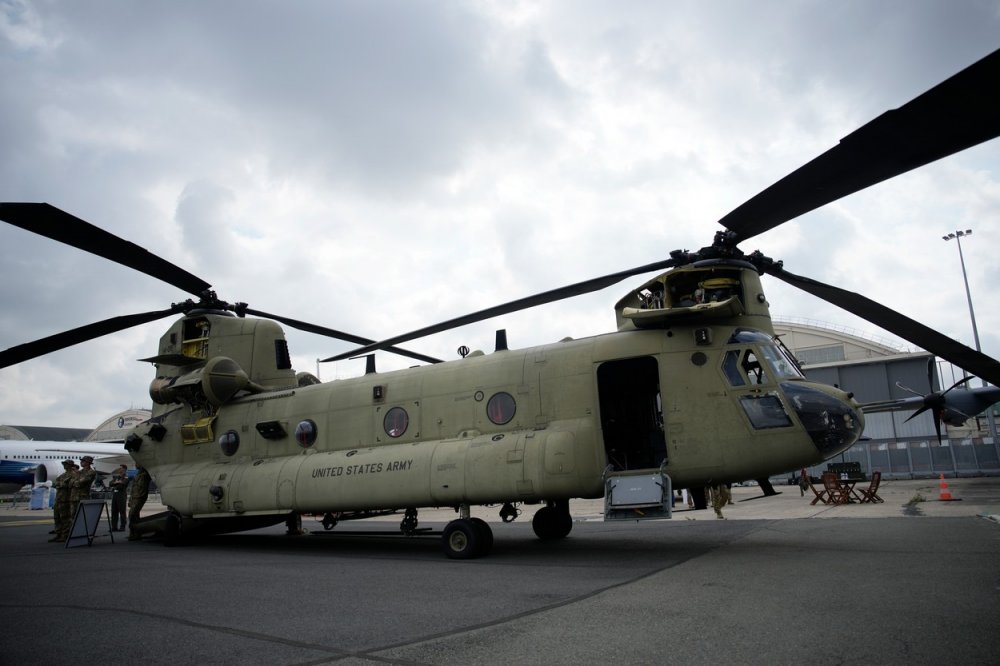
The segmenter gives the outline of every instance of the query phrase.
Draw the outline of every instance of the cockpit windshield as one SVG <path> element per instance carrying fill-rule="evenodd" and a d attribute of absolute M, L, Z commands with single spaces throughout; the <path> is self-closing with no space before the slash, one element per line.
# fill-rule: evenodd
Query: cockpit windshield
<path fill-rule="evenodd" d="M 788 357 L 783 349 L 775 345 L 761 345 L 761 352 L 773 370 L 774 375 L 777 379 L 802 378 L 803 376 L 792 359 Z"/>

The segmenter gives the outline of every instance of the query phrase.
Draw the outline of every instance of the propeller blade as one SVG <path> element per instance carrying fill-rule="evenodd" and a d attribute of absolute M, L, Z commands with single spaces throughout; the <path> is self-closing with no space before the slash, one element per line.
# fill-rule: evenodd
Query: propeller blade
<path fill-rule="evenodd" d="M 200 297 L 211 285 L 194 275 L 134 244 L 46 203 L 0 203 L 0 219 L 21 228 L 107 259 L 146 274 Z"/>
<path fill-rule="evenodd" d="M 254 316 L 275 320 L 301 330 L 358 344 L 369 344 L 376 341 L 370 339 L 323 327 L 317 325 L 248 308 L 243 309 L 243 311 Z M 443 360 L 396 347 L 389 347 L 384 350 L 429 363 L 439 363 Z"/>
<path fill-rule="evenodd" d="M 116 317 L 93 323 L 31 342 L 12 347 L 0 353 L 0 368 L 7 367 L 102 336 L 163 318 L 179 312 L 178 307 L 163 310 Z"/>
<path fill-rule="evenodd" d="M 1000 384 L 1000 362 L 978 351 L 972 349 L 912 319 L 859 294 L 787 272 L 776 264 L 763 267 L 764 272 L 865 319 L 870 322 L 993 384 Z"/>
<path fill-rule="evenodd" d="M 336 361 L 387 348 L 389 346 L 405 342 L 487 319 L 560 300 L 597 291 L 634 275 L 665 269 L 678 265 L 674 258 L 660 261 L 540 293 L 449 320 L 358 348 L 323 360 L 323 362 Z"/>
<path fill-rule="evenodd" d="M 1000 79 L 1000 50 L 994 52 L 899 108 L 888 111 L 841 140 L 839 144 L 763 191 L 718 221 L 736 234 L 735 242 L 745 240 L 819 207 L 880 182 L 996 137 L 1000 134 L 1000 97 L 995 93 Z"/>
<path fill-rule="evenodd" d="M 904 423 L 908 422 L 921 414 L 929 409 L 932 409 L 930 405 L 925 404 L 925 405 L 916 411 L 906 419 L 905 418 Z"/>

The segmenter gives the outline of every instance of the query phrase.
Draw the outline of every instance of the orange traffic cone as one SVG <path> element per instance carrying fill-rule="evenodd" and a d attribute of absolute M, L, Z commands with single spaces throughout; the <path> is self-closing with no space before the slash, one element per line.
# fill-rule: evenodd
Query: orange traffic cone
<path fill-rule="evenodd" d="M 949 491 L 947 482 L 944 479 L 943 472 L 940 476 L 940 490 L 939 501 L 953 501 L 954 499 L 950 491 Z"/>

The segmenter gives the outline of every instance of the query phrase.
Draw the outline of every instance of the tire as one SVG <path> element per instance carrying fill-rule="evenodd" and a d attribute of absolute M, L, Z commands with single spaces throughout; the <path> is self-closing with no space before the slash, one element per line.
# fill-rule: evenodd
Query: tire
<path fill-rule="evenodd" d="M 479 541 L 480 551 L 479 556 L 486 556 L 491 550 L 493 545 L 494 539 L 492 530 L 488 523 L 482 519 L 478 518 L 471 518 L 469 519 L 477 529 L 479 533 Z"/>
<path fill-rule="evenodd" d="M 537 511 L 532 521 L 532 527 L 537 537 L 543 540 L 552 540 L 566 538 L 572 529 L 572 519 L 568 512 L 552 506 L 546 506 Z"/>
<path fill-rule="evenodd" d="M 163 545 L 167 547 L 174 547 L 182 545 L 181 528 L 181 516 L 172 510 L 165 519 L 165 528 L 163 534 Z"/>
<path fill-rule="evenodd" d="M 442 543 L 446 556 L 452 559 L 471 559 L 479 556 L 481 547 L 480 531 L 472 520 L 456 519 L 447 524 L 442 535 Z"/>

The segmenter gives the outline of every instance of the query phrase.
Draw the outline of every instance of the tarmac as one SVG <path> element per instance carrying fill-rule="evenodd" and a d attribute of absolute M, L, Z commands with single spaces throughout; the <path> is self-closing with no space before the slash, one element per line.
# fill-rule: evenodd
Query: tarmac
<path fill-rule="evenodd" d="M 492 523 L 496 541 L 490 556 L 471 561 L 451 561 L 442 554 L 438 532 L 455 514 L 449 510 L 421 510 L 421 527 L 430 529 L 413 538 L 400 536 L 397 516 L 342 524 L 329 531 L 308 517 L 306 537 L 286 537 L 283 526 L 211 538 L 190 547 L 168 548 L 153 540 L 130 542 L 101 529 L 91 547 L 70 548 L 47 542 L 51 512 L 0 506 L 0 607 L 6 611 L 0 638 L 0 663 L 68 663 L 86 659 L 108 664 L 519 664 L 714 664 L 721 661 L 757 664 L 964 664 L 995 663 L 1000 649 L 1000 524 L 1000 477 L 980 477 L 923 480 L 883 481 L 880 504 L 815 505 L 794 486 L 775 487 L 781 494 L 764 498 L 759 487 L 733 487 L 734 502 L 719 521 L 711 510 L 676 509 L 672 520 L 603 522 L 601 500 L 573 501 L 574 528 L 569 538 L 553 542 L 536 540 L 530 526 L 531 506 L 513 523 L 501 524 L 495 509 L 474 511 Z M 940 501 L 945 489 L 955 500 Z"/>

